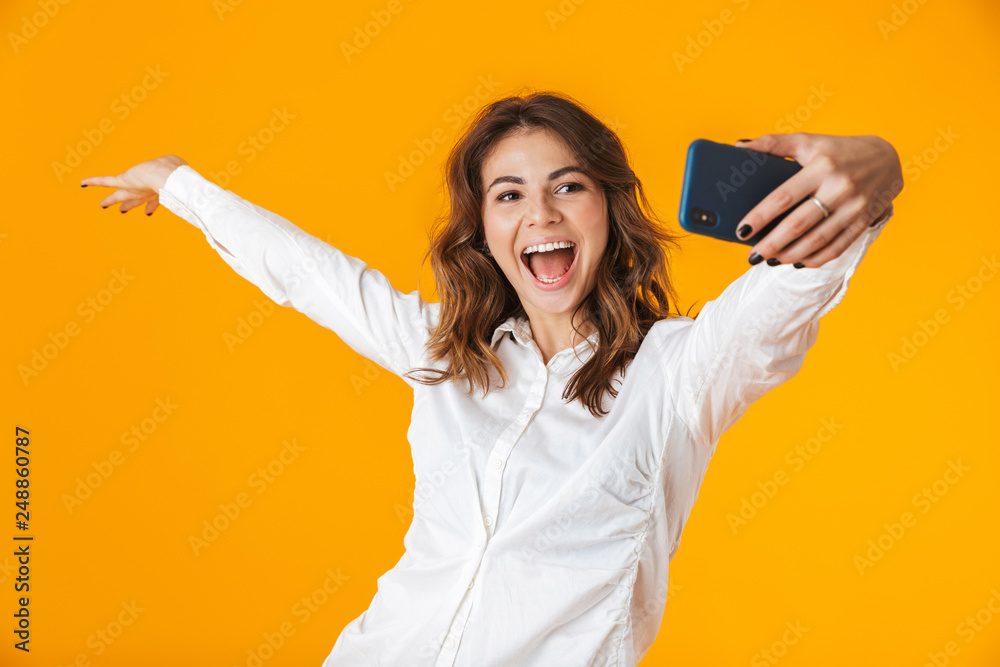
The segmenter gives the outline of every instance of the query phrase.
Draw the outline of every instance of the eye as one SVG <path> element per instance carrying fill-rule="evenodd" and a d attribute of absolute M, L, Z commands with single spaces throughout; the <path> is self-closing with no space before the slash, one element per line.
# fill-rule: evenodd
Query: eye
<path fill-rule="evenodd" d="M 516 195 L 521 196 L 515 191 L 509 191 L 501 194 L 497 197 L 497 201 L 515 201 L 512 199 L 504 199 L 509 195 Z M 576 182 L 571 182 L 563 184 L 559 189 L 569 186 L 575 186 L 576 190 L 575 191 L 585 189 L 582 183 Z"/>

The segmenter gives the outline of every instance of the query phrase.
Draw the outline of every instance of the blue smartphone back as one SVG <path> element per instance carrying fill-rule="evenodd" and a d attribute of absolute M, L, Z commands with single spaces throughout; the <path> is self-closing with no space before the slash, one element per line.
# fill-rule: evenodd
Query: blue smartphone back
<path fill-rule="evenodd" d="M 798 162 L 761 152 L 698 138 L 690 144 L 687 154 L 680 206 L 680 225 L 687 231 L 723 240 L 750 245 L 757 243 L 799 205 L 801 201 L 780 214 L 757 233 L 745 239 L 740 239 L 736 234 L 736 226 L 749 211 L 772 191 L 802 168 Z"/>

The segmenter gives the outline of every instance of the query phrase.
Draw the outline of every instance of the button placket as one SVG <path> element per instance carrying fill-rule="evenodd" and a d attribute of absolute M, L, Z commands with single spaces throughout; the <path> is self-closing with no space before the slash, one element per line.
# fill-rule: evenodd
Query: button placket
<path fill-rule="evenodd" d="M 435 663 L 435 667 L 452 667 L 457 656 L 459 643 L 464 635 L 466 625 L 474 599 L 473 595 L 469 593 L 464 598 L 459 608 L 446 636 L 444 645 Z M 471 582 L 469 588 L 473 588 Z"/>
<path fill-rule="evenodd" d="M 486 528 L 488 538 L 493 536 L 498 511 L 503 469 L 513 447 L 523 434 L 530 419 L 540 409 L 548 377 L 548 370 L 540 363 L 538 373 L 529 390 L 523 407 L 515 420 L 503 434 L 491 452 L 489 459 L 492 463 L 488 464 L 484 482 L 483 502 L 484 510 L 483 521 Z"/>

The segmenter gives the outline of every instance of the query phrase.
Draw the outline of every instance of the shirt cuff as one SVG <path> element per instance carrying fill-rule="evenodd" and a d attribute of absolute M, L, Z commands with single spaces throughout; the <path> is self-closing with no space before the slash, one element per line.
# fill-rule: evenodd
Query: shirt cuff
<path fill-rule="evenodd" d="M 800 274 L 806 285 L 837 285 L 836 291 L 817 313 L 816 317 L 822 317 L 842 301 L 846 293 L 849 282 L 872 243 L 878 238 L 888 221 L 895 214 L 891 203 L 889 208 L 857 237 L 839 256 L 818 267 L 805 267 L 801 269 L 784 266 L 768 267 L 773 271 L 792 271 L 792 275 Z M 798 280 L 800 276 L 796 276 L 793 280 Z"/>
<path fill-rule="evenodd" d="M 170 173 L 158 192 L 160 203 L 177 215 L 205 231 L 204 223 L 199 214 L 205 215 L 213 208 L 223 201 L 226 190 L 205 178 L 188 165 L 181 165 Z"/>

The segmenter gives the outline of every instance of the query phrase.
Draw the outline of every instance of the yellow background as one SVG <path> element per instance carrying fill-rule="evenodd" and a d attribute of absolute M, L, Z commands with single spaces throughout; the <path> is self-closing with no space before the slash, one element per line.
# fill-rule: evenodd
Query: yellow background
<path fill-rule="evenodd" d="M 401 10 L 349 59 L 342 50 L 389 2 L 29 2 L 0 4 L 4 145 L 0 262 L 5 286 L 3 340 L 3 554 L 13 554 L 14 426 L 31 430 L 32 631 L 30 655 L 12 649 L 13 555 L 0 556 L 0 663 L 19 665 L 246 665 L 271 632 L 295 629 L 264 665 L 320 665 L 343 627 L 369 606 L 379 577 L 401 557 L 414 484 L 406 434 L 411 389 L 299 313 L 276 306 L 232 352 L 225 342 L 267 297 L 229 268 L 194 227 L 162 207 L 151 217 L 98 207 L 108 188 L 79 188 L 80 178 L 118 173 L 139 162 L 173 152 L 219 183 L 230 161 L 237 165 L 226 187 L 380 269 L 398 289 L 436 300 L 429 263 L 420 267 L 430 222 L 441 206 L 441 165 L 458 132 L 456 110 L 525 89 L 558 89 L 578 98 L 621 134 L 656 208 L 675 228 L 685 150 L 695 137 L 727 142 L 782 131 L 880 135 L 902 156 L 906 185 L 891 221 L 862 264 L 843 303 L 823 320 L 819 340 L 798 376 L 763 399 L 721 440 L 672 568 L 664 625 L 642 665 L 765 665 L 761 650 L 780 650 L 787 622 L 809 628 L 777 661 L 783 665 L 923 665 L 953 641 L 958 650 L 947 665 L 1000 665 L 1000 617 L 986 606 L 1000 586 L 997 309 L 1000 279 L 984 280 L 960 308 L 954 296 L 997 251 L 998 9 L 992 1 L 611 3 L 603 0 L 487 3 L 402 1 Z M 745 246 L 689 236 L 672 266 L 684 309 L 701 306 L 748 268 Z M 242 492 L 252 501 L 198 556 L 188 540 Z M 862 574 L 853 560 L 908 510 L 917 521 Z M 790 479 L 735 533 L 726 518 L 780 470 Z M 72 321 L 80 330 L 27 384 L 17 370 Z M 393 190 L 384 175 L 433 134 L 446 138 Z M 121 465 L 70 512 L 64 498 L 118 450 Z M 249 478 L 279 455 L 285 440 L 304 448 L 260 494 Z M 913 497 L 943 478 L 950 459 L 970 468 L 921 513 Z M 824 418 L 843 425 L 799 471 L 785 455 L 821 435 Z M 77 307 L 107 289 L 116 269 L 133 277 L 92 319 Z M 295 116 L 254 154 L 244 142 L 268 126 L 275 108 Z M 329 571 L 340 574 L 339 587 L 304 620 L 300 601 L 321 591 Z M 132 452 L 119 437 L 144 422 L 157 428 Z M 88 154 L 62 175 L 69 147 L 90 141 Z M 905 339 L 923 343 L 905 365 L 891 366 Z M 97 638 L 123 614 L 132 622 L 109 644 Z M 927 338 L 914 334 L 941 309 L 948 320 Z M 151 421 L 159 398 L 179 406 L 162 423 Z M 977 614 L 991 620 L 969 636 L 959 625 Z M 695 57 L 679 67 L 675 56 L 690 48 Z M 134 602 L 142 610 L 132 620 L 123 609 Z"/>

